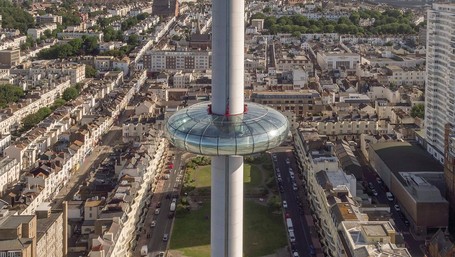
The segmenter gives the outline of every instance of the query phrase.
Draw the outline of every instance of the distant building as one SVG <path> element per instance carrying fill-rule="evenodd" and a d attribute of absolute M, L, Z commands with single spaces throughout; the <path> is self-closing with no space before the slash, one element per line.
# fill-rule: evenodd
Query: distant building
<path fill-rule="evenodd" d="M 252 102 L 267 105 L 276 109 L 283 112 L 288 111 L 293 112 L 298 117 L 302 117 L 310 113 L 313 114 L 320 113 L 324 108 L 321 101 L 320 95 L 317 91 L 313 90 L 301 90 L 299 91 L 273 92 L 256 92 L 252 94 L 251 98 Z"/>
<path fill-rule="evenodd" d="M 152 15 L 163 16 L 167 17 L 172 16 L 178 16 L 179 14 L 179 2 L 176 0 L 156 0 L 154 1 L 153 2 L 152 11 Z"/>
<path fill-rule="evenodd" d="M 155 72 L 167 70 L 172 70 L 203 71 L 211 69 L 211 52 L 205 51 L 183 51 L 179 52 L 169 51 L 148 51 L 143 57 L 144 68 L 151 72 Z"/>
<path fill-rule="evenodd" d="M 20 50 L 18 49 L 14 49 L 16 50 L 1 50 L 0 53 L 0 66 L 4 66 L 9 68 L 9 67 L 18 65 L 19 63 L 20 65 Z"/>
<path fill-rule="evenodd" d="M 37 16 L 36 17 L 36 23 L 38 24 L 53 23 L 57 23 L 62 24 L 62 16 L 55 16 L 51 14 L 45 14 L 47 15 Z"/>

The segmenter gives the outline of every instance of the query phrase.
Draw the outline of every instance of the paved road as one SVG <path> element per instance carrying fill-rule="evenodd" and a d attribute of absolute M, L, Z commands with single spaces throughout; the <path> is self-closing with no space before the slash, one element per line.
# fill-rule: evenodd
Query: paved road
<path fill-rule="evenodd" d="M 170 210 L 170 205 L 172 201 L 172 197 L 179 195 L 180 188 L 183 177 L 183 170 L 181 166 L 183 162 L 182 157 L 182 152 L 178 151 L 174 152 L 169 151 L 169 161 L 173 163 L 174 167 L 170 173 L 170 178 L 167 180 L 161 179 L 158 183 L 155 191 L 153 194 L 152 200 L 146 216 L 143 233 L 140 235 L 134 256 L 139 256 L 140 248 L 147 243 L 149 255 L 155 257 L 159 252 L 167 250 L 174 218 L 169 218 Z M 163 237 L 164 233 L 170 235 L 167 242 L 163 241 Z M 158 215 L 154 214 L 160 201 L 160 211 Z M 152 228 L 151 225 L 152 221 L 156 221 L 156 226 Z M 165 170 L 169 170 L 169 165 L 166 165 Z M 164 171 L 161 175 L 165 175 Z M 175 155 L 171 156 L 173 152 Z M 169 198 L 165 197 L 169 195 Z"/>
<path fill-rule="evenodd" d="M 55 198 L 55 203 L 53 208 L 60 209 L 63 201 L 67 201 L 72 200 L 72 197 L 77 193 L 79 189 L 79 185 L 86 181 L 90 173 L 90 171 L 94 171 L 106 158 L 111 151 L 113 146 L 119 143 L 122 136 L 122 131 L 120 127 L 113 126 L 102 138 L 100 145 L 94 147 L 92 152 L 85 160 L 81 165 L 77 171 L 73 174 L 67 183 L 60 191 Z"/>
<path fill-rule="evenodd" d="M 382 204 L 386 204 L 390 206 L 390 209 L 394 223 L 396 231 L 401 232 L 404 236 L 406 246 L 409 251 L 413 257 L 423 257 L 424 253 L 422 252 L 421 247 L 424 246 L 425 242 L 424 240 L 417 240 L 411 235 L 409 231 L 409 227 L 404 223 L 405 218 L 403 218 L 401 214 L 394 209 L 394 205 L 397 204 L 395 201 L 389 201 L 385 194 L 388 190 L 383 183 L 378 183 L 376 178 L 378 177 L 376 173 L 366 162 L 360 155 L 359 160 L 364 168 L 364 181 L 367 183 L 372 183 L 374 187 L 378 193 L 378 195 L 374 197 L 377 202 Z"/>
<path fill-rule="evenodd" d="M 286 200 L 288 207 L 284 211 L 284 215 L 289 215 L 292 220 L 296 240 L 294 244 L 290 244 L 292 249 L 298 252 L 299 256 L 311 256 L 310 251 L 310 245 L 313 245 L 312 240 L 319 240 L 317 237 L 316 232 L 311 229 L 304 215 L 311 215 L 307 200 L 303 191 L 303 187 L 302 182 L 298 176 L 299 172 L 291 148 L 279 148 L 272 151 L 272 154 L 276 155 L 276 161 L 273 161 L 276 173 L 274 174 L 278 174 L 278 170 L 281 175 L 282 183 L 278 185 L 284 189 L 281 193 L 282 200 Z M 292 168 L 292 172 L 294 173 L 294 179 L 291 178 L 289 168 Z M 292 183 L 296 183 L 298 190 L 294 191 Z M 290 160 L 288 165 L 286 159 Z M 284 216 L 285 224 L 286 224 L 286 219 Z"/>

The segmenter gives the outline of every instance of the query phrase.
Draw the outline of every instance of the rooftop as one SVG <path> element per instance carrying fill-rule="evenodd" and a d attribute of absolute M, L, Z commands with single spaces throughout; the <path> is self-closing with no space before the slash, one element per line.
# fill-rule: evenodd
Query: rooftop
<path fill-rule="evenodd" d="M 377 154 L 384 162 L 391 171 L 395 173 L 400 172 L 406 171 L 419 172 L 440 172 L 444 170 L 441 164 L 431 157 L 428 153 L 418 146 L 411 144 L 407 142 L 386 142 L 384 143 L 379 143 L 371 145 L 372 148 Z"/>

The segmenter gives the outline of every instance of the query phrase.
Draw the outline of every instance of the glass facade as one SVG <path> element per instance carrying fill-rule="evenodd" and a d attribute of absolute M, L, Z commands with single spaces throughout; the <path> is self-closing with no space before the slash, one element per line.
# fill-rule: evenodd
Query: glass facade
<path fill-rule="evenodd" d="M 289 128 L 287 119 L 279 112 L 269 107 L 252 103 L 248 103 L 248 111 L 242 115 L 230 116 L 226 116 L 210 114 L 208 112 L 210 102 L 203 102 L 181 110 L 172 115 L 167 122 L 166 127 L 166 135 L 172 144 L 177 147 L 193 153 L 205 155 L 246 155 L 260 152 L 268 150 L 280 145 L 288 135 Z"/>

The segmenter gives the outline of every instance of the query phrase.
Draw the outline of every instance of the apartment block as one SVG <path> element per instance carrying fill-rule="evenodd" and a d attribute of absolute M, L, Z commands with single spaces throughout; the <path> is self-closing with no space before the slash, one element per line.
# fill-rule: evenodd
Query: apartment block
<path fill-rule="evenodd" d="M 98 40 L 98 42 L 102 42 L 104 37 L 104 35 L 102 32 L 86 31 L 66 31 L 57 33 L 57 37 L 60 39 L 67 39 L 82 38 L 83 36 L 92 37 L 96 37 Z"/>
<path fill-rule="evenodd" d="M 19 162 L 15 159 L 7 157 L 3 157 L 0 161 L 0 196 L 4 196 L 3 195 L 7 187 L 17 181 L 18 181 L 20 173 L 20 169 Z"/>
<path fill-rule="evenodd" d="M 444 158 L 444 142 L 445 124 L 455 125 L 455 100 L 455 64 L 455 47 L 450 42 L 455 38 L 455 33 L 451 32 L 455 24 L 455 4 L 434 3 L 432 7 L 427 13 L 427 57 L 426 70 L 427 74 L 425 96 L 425 134 L 427 142 L 427 150 L 437 159 L 443 164 Z"/>
<path fill-rule="evenodd" d="M 45 60 L 39 60 L 31 63 L 30 67 L 22 68 L 21 69 L 17 68 L 11 69 L 10 74 L 29 75 L 31 76 L 39 74 L 49 74 L 49 73 L 62 76 L 69 76 L 71 81 L 72 85 L 80 82 L 85 79 L 85 64 L 75 63 L 65 61 Z"/>
<path fill-rule="evenodd" d="M 332 52 L 317 52 L 317 61 L 321 68 L 328 70 L 336 70 L 342 68 L 349 70 L 355 70 L 360 63 L 360 55 L 355 53 Z"/>
<path fill-rule="evenodd" d="M 55 23 L 47 23 L 49 24 L 44 24 L 35 28 L 29 28 L 27 31 L 27 35 L 32 36 L 34 40 L 41 38 L 44 34 L 45 31 L 48 30 L 52 32 L 53 30 L 57 29 L 57 24 Z"/>
<path fill-rule="evenodd" d="M 20 49 L 16 49 L 12 50 L 13 49 L 9 49 L 5 50 L 0 50 L 0 67 L 3 66 L 9 68 L 16 65 L 20 64 L 21 60 Z"/>
<path fill-rule="evenodd" d="M 211 69 L 211 52 L 205 51 L 189 51 L 185 52 L 163 51 L 149 51 L 144 54 L 143 58 L 144 68 L 150 71 L 155 72 L 167 70 L 202 71 Z"/>
<path fill-rule="evenodd" d="M 34 257 L 38 257 L 36 252 L 37 232 L 37 221 L 35 215 L 13 215 L 2 219 L 4 220 L 0 225 L 0 256 Z M 8 211 L 3 208 L 2 212 L 7 215 Z"/>
<path fill-rule="evenodd" d="M 46 15 L 36 16 L 35 19 L 37 24 L 55 23 L 62 24 L 62 16 L 55 15 L 49 14 L 44 14 Z"/>
<path fill-rule="evenodd" d="M 263 91 L 265 92 L 254 92 L 250 98 L 252 100 L 250 101 L 269 106 L 283 112 L 288 111 L 294 113 L 298 117 L 302 117 L 309 114 L 314 114 L 323 112 L 324 107 L 321 100 L 320 95 L 317 91 L 313 90 L 301 90 L 299 91 L 271 92 Z"/>

